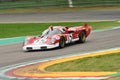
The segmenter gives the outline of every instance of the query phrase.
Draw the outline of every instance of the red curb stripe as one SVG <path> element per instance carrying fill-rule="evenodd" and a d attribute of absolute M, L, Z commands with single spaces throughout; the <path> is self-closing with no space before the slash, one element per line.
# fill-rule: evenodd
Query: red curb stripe
<path fill-rule="evenodd" d="M 41 77 L 36 76 L 38 77 L 34 76 L 30 75 L 32 76 L 26 76 L 22 75 L 24 76 L 17 75 L 13 72 L 15 71 L 22 68 L 28 67 L 32 65 L 40 64 L 41 63 L 37 63 L 35 64 L 31 64 L 23 66 L 16 68 L 10 70 L 5 73 L 5 75 L 13 77 L 17 77 L 21 78 L 19 77 L 23 78 L 21 77 L 30 78 L 80 78 L 78 79 L 83 78 L 109 78 L 105 76 L 106 77 L 96 76 L 61 76 L 57 77 L 55 76 L 53 77 L 49 76 L 43 77 L 45 76 Z"/>

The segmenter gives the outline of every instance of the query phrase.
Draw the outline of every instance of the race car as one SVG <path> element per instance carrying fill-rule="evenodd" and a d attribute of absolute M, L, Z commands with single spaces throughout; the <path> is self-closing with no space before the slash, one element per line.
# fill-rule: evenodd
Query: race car
<path fill-rule="evenodd" d="M 24 51 L 39 50 L 43 50 L 50 49 L 58 47 L 61 48 L 65 47 L 66 44 L 69 44 L 74 42 L 83 43 L 85 42 L 87 37 L 90 33 L 92 29 L 90 25 L 89 27 L 87 23 L 86 23 L 82 26 L 76 26 L 72 27 L 62 26 L 53 26 L 47 27 L 49 28 L 42 32 L 43 33 L 39 36 L 28 36 L 26 37 L 23 45 L 23 49 Z"/>

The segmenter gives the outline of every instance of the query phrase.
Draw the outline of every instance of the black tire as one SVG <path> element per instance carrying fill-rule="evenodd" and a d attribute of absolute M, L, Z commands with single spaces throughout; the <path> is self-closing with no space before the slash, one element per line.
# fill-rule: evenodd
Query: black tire
<path fill-rule="evenodd" d="M 84 43 L 86 40 L 86 36 L 85 31 L 81 31 L 81 33 L 79 35 L 79 43 Z"/>
<path fill-rule="evenodd" d="M 63 37 L 61 37 L 59 43 L 59 48 L 64 48 L 65 46 L 65 38 Z"/>

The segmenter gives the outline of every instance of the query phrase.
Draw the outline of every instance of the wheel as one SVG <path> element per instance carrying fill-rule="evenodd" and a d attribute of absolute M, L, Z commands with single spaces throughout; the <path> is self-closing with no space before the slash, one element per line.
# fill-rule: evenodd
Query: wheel
<path fill-rule="evenodd" d="M 61 37 L 59 43 L 59 47 L 61 48 L 65 47 L 65 41 L 64 37 Z"/>
<path fill-rule="evenodd" d="M 79 43 L 84 43 L 86 40 L 86 35 L 84 31 L 80 31 L 82 32 L 79 34 Z"/>

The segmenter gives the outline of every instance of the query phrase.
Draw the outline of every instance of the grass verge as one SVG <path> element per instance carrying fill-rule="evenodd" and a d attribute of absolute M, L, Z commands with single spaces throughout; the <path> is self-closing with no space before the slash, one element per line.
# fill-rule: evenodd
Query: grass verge
<path fill-rule="evenodd" d="M 56 26 L 77 26 L 82 25 L 86 22 L 59 22 L 57 23 L 0 23 L 0 38 L 16 37 L 23 36 L 35 35 L 39 35 L 40 33 L 51 25 Z M 112 28 L 113 27 L 120 26 L 120 23 L 117 21 L 101 21 L 99 22 L 87 22 L 91 27 L 92 25 L 93 30 L 104 29 Z"/>
<path fill-rule="evenodd" d="M 120 52 L 118 53 L 116 53 L 104 55 L 93 57 L 89 57 L 81 59 L 74 60 L 61 63 L 56 64 L 49 66 L 46 68 L 45 69 L 46 71 L 55 72 L 73 72 L 75 71 L 80 72 L 84 72 L 88 71 L 88 72 L 92 71 L 96 72 L 97 70 L 97 72 L 104 71 L 111 71 L 120 72 L 120 63 L 119 65 L 120 61 L 119 56 L 120 56 Z"/>
<path fill-rule="evenodd" d="M 113 5 L 109 6 L 99 6 L 93 7 L 95 6 L 83 7 L 75 7 L 71 8 L 67 7 L 55 8 L 54 7 L 48 8 L 21 8 L 7 9 L 0 9 L 0 14 L 11 13 L 30 13 L 43 12 L 61 12 L 65 11 L 63 12 L 68 11 L 75 11 L 88 10 L 103 10 L 116 9 L 120 9 L 120 6 L 118 5 L 116 6 Z"/>

